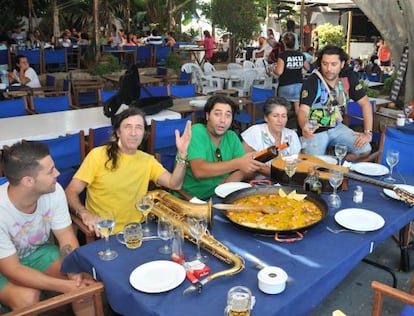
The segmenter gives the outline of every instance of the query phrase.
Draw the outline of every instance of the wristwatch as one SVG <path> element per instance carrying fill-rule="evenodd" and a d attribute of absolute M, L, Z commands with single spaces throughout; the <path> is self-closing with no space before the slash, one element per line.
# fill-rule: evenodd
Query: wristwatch
<path fill-rule="evenodd" d="M 364 134 L 366 134 L 372 136 L 372 130 L 364 130 Z"/>

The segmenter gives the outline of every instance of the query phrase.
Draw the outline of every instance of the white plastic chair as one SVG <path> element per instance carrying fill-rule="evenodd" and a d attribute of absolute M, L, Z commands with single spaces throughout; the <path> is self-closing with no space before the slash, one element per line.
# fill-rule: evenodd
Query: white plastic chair
<path fill-rule="evenodd" d="M 230 70 L 237 69 L 241 69 L 243 68 L 242 65 L 235 63 L 230 63 L 227 65 L 227 69 Z"/>
<path fill-rule="evenodd" d="M 254 63 L 253 62 L 249 60 L 245 60 L 243 63 L 243 68 L 246 69 L 254 69 L 256 67 Z"/>
<path fill-rule="evenodd" d="M 194 63 L 186 63 L 181 66 L 181 71 L 192 74 L 192 83 L 195 83 L 197 87 L 197 93 L 203 94 L 207 94 L 222 89 L 222 81 L 218 78 L 213 78 L 210 76 L 206 76 L 201 69 L 200 66 Z"/>
<path fill-rule="evenodd" d="M 233 89 L 237 92 L 239 97 L 241 97 L 249 95 L 253 83 L 257 76 L 257 71 L 253 69 L 249 70 L 247 70 L 240 74 L 240 86 L 233 86 L 229 87 L 229 89 Z"/>
<path fill-rule="evenodd" d="M 216 71 L 215 67 L 214 66 L 214 65 L 209 62 L 206 61 L 203 66 L 205 76 L 206 75 L 210 75 L 211 73 Z"/>

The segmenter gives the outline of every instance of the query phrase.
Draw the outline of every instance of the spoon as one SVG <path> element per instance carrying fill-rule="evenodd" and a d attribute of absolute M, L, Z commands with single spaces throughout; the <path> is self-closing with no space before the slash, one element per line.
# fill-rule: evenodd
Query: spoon
<path fill-rule="evenodd" d="M 365 232 L 366 231 L 361 231 L 346 229 L 334 229 L 327 226 L 326 225 L 326 229 L 331 232 L 337 234 L 343 232 L 348 232 L 353 233 L 364 234 Z"/>
<path fill-rule="evenodd" d="M 270 206 L 247 206 L 243 205 L 231 204 L 218 203 L 213 205 L 213 207 L 220 210 L 237 211 L 260 211 L 264 213 L 270 214 L 274 214 L 279 212 L 279 210 L 274 207 Z"/>

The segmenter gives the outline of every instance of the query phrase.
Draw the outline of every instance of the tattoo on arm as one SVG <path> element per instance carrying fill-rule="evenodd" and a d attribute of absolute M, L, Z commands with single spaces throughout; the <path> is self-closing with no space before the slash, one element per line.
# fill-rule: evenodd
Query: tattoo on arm
<path fill-rule="evenodd" d="M 73 250 L 72 246 L 69 244 L 67 244 L 60 248 L 61 257 L 64 258 L 70 254 Z"/>

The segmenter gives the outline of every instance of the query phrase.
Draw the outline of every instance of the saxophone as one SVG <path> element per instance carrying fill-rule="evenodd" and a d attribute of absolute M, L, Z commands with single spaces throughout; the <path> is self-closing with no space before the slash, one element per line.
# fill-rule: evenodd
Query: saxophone
<path fill-rule="evenodd" d="M 174 227 L 180 227 L 183 231 L 185 238 L 194 243 L 197 241 L 192 237 L 184 216 L 206 217 L 210 228 L 212 227 L 212 205 L 211 200 L 206 204 L 195 204 L 180 199 L 163 190 L 148 191 L 148 195 L 154 200 L 154 205 L 150 212 L 157 217 L 167 217 Z M 200 246 L 218 259 L 232 266 L 228 269 L 223 270 L 212 274 L 200 280 L 202 287 L 211 281 L 219 277 L 235 275 L 243 270 L 245 266 L 243 258 L 238 255 L 233 253 L 223 244 L 217 240 L 207 231 L 202 238 L 200 242 Z M 191 284 L 187 289 L 185 289 L 183 294 L 187 294 L 195 291 L 201 292 L 201 288 Z"/>

